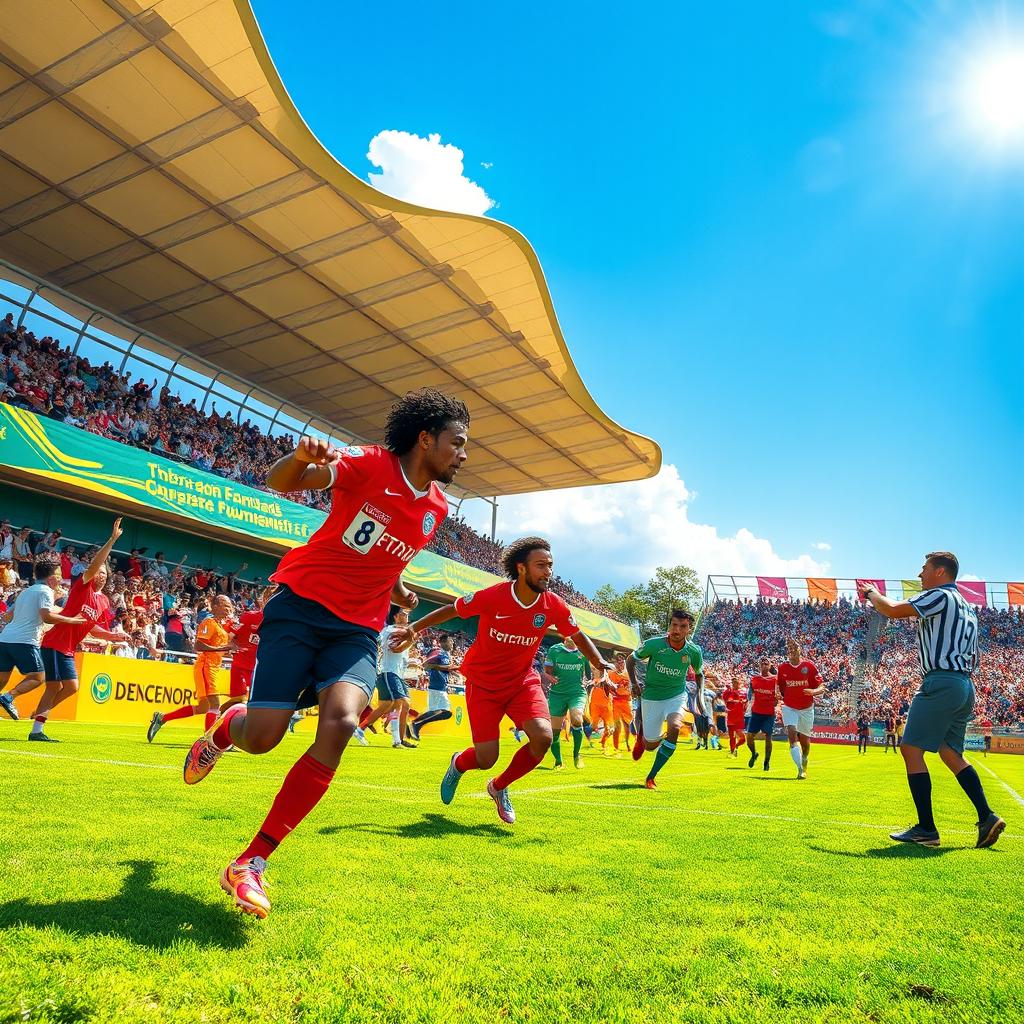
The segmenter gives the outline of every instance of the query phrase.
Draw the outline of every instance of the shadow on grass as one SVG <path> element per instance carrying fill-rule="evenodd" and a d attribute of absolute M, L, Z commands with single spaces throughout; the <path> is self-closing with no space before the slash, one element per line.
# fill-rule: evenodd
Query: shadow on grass
<path fill-rule="evenodd" d="M 406 839 L 436 838 L 454 835 L 499 838 L 507 838 L 513 836 L 508 828 L 490 822 L 471 824 L 467 824 L 453 820 L 437 813 L 428 813 L 418 820 L 393 826 L 376 822 L 368 822 L 329 826 L 320 829 L 320 834 L 329 836 L 355 831 L 384 836 L 393 836 Z"/>
<path fill-rule="evenodd" d="M 23 898 L 0 904 L 0 929 L 26 925 L 37 928 L 53 927 L 66 934 L 75 936 L 104 935 L 121 937 L 137 945 L 157 949 L 165 949 L 180 941 L 227 949 L 237 949 L 246 943 L 246 934 L 241 913 L 221 905 L 211 905 L 188 894 L 153 886 L 154 864 L 150 861 L 125 861 L 129 872 L 118 893 L 104 898 L 69 899 L 50 902 L 37 902 Z"/>
<path fill-rule="evenodd" d="M 894 843 L 892 845 L 860 851 L 832 849 L 810 843 L 806 845 L 815 851 L 838 857 L 895 860 L 924 859 L 936 857 L 955 852 L 962 852 L 962 848 L 930 848 L 911 843 Z"/>
<path fill-rule="evenodd" d="M 644 789 L 644 779 L 630 782 L 596 783 L 587 788 L 595 790 L 620 790 L 624 791 L 640 789 Z"/>

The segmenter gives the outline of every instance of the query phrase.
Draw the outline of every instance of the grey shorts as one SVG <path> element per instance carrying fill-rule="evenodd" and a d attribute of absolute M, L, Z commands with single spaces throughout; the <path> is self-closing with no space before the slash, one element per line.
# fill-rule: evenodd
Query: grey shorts
<path fill-rule="evenodd" d="M 964 673 L 944 671 L 933 671 L 924 676 L 921 686 L 912 701 L 903 735 L 903 744 L 936 753 L 944 743 L 961 755 L 964 749 L 966 729 L 974 708 L 975 692 L 970 676 Z"/>
<path fill-rule="evenodd" d="M 447 691 L 441 690 L 428 690 L 428 711 L 443 710 L 451 710 L 451 705 Z"/>

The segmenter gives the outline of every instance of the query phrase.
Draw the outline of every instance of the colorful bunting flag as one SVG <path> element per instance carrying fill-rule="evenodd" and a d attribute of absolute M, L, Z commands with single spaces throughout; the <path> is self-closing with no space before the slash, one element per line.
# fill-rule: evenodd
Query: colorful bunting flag
<path fill-rule="evenodd" d="M 789 595 L 787 582 L 785 578 L 756 576 L 758 587 L 759 595 L 763 597 L 777 599 L 788 599 Z"/>
<path fill-rule="evenodd" d="M 903 598 L 908 599 L 910 595 L 922 592 L 922 585 L 919 579 L 906 580 L 902 580 Z"/>
<path fill-rule="evenodd" d="M 1008 601 L 1011 606 L 1020 606 L 1024 605 L 1024 583 L 1008 583 Z"/>
<path fill-rule="evenodd" d="M 974 605 L 983 606 L 987 605 L 986 584 L 984 581 L 963 581 L 957 583 L 957 587 L 965 600 Z"/>
<path fill-rule="evenodd" d="M 828 603 L 833 603 L 837 600 L 838 594 L 837 582 L 835 579 L 821 578 L 807 578 L 808 595 L 809 599 L 823 600 Z"/>

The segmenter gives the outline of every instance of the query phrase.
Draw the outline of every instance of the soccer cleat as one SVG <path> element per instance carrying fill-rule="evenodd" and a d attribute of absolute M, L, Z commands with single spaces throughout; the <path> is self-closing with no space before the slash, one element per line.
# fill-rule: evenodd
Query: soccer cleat
<path fill-rule="evenodd" d="M 159 712 L 154 712 L 146 734 L 147 741 L 151 743 L 164 724 L 164 720 L 163 715 Z"/>
<path fill-rule="evenodd" d="M 560 771 L 564 770 L 564 764 L 561 762 L 557 762 L 552 766 L 552 771 Z"/>
<path fill-rule="evenodd" d="M 511 825 L 515 823 L 516 817 L 507 789 L 499 789 L 495 788 L 493 779 L 488 781 L 486 789 L 489 796 L 494 800 L 499 818 L 504 822 Z"/>
<path fill-rule="evenodd" d="M 581 755 L 577 755 L 573 757 L 574 764 L 574 768 L 578 770 L 582 769 L 585 766 Z"/>
<path fill-rule="evenodd" d="M 645 781 L 645 788 L 649 790 L 655 790 L 658 788 L 656 782 L 654 778 L 647 778 Z"/>
<path fill-rule="evenodd" d="M 403 743 L 401 742 L 393 742 L 392 745 L 393 749 L 402 749 L 403 747 Z"/>
<path fill-rule="evenodd" d="M 0 705 L 9 717 L 16 721 L 20 720 L 20 716 L 14 704 L 14 699 L 8 694 L 4 693 L 0 695 Z"/>
<path fill-rule="evenodd" d="M 450 765 L 441 781 L 440 790 L 441 801 L 446 805 L 451 803 L 454 797 L 463 773 L 457 769 L 455 762 L 458 756 L 458 752 L 452 755 Z"/>
<path fill-rule="evenodd" d="M 418 745 L 408 740 L 402 740 L 399 745 L 399 746 L 410 749 L 418 749 Z"/>
<path fill-rule="evenodd" d="M 212 735 L 222 719 L 218 719 L 208 732 L 199 737 L 193 744 L 186 756 L 183 767 L 183 778 L 186 785 L 193 785 L 203 780 L 211 771 L 224 752 L 217 747 L 212 741 Z"/>
<path fill-rule="evenodd" d="M 763 771 L 767 772 L 768 771 L 770 770 L 770 761 L 766 759 L 763 765 Z"/>
<path fill-rule="evenodd" d="M 806 779 L 806 772 L 801 768 L 798 772 L 797 779 L 802 780 Z"/>
<path fill-rule="evenodd" d="M 363 729 L 357 727 L 354 732 L 354 735 L 357 741 L 363 746 L 369 746 L 369 742 Z"/>
<path fill-rule="evenodd" d="M 939 833 L 935 830 L 928 830 L 916 823 L 904 831 L 890 834 L 890 838 L 898 842 L 913 843 L 928 847 L 940 847 Z"/>
<path fill-rule="evenodd" d="M 984 848 L 994 845 L 1006 826 L 1005 821 L 991 812 L 984 821 L 978 823 L 978 839 L 975 848 Z"/>
<path fill-rule="evenodd" d="M 29 734 L 28 739 L 30 741 L 53 743 L 61 742 L 57 739 L 49 736 L 43 732 L 34 732 Z"/>
<path fill-rule="evenodd" d="M 755 751 L 751 755 L 748 761 L 748 768 L 753 768 L 757 761 L 759 757 L 759 753 Z M 767 763 L 765 767 L 767 768 Z"/>
<path fill-rule="evenodd" d="M 270 903 L 263 886 L 263 876 L 267 866 L 266 859 L 254 857 L 247 861 L 234 861 L 223 870 L 220 882 L 222 888 L 233 897 L 236 905 L 244 912 L 264 919 L 269 915 Z"/>

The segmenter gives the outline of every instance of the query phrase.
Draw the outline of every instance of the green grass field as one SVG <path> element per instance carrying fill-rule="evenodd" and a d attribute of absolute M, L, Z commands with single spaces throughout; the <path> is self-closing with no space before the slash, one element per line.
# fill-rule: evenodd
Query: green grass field
<path fill-rule="evenodd" d="M 61 747 L 28 745 L 25 725 L 0 721 L 3 829 L 0 850 L 0 1022 L 29 1021 L 411 1021 L 415 1022 L 582 1021 L 1011 1021 L 1024 1019 L 1024 807 L 983 768 L 989 799 L 1010 823 L 995 849 L 973 850 L 972 808 L 941 765 L 933 771 L 941 851 L 893 845 L 886 832 L 913 819 L 900 761 L 892 755 L 819 745 L 807 780 L 798 784 L 782 743 L 769 776 L 717 752 L 697 752 L 682 743 L 653 794 L 637 786 L 637 766 L 590 755 L 582 772 L 539 770 L 518 784 L 515 828 L 502 825 L 483 793 L 485 774 L 467 777 L 453 806 L 442 807 L 436 789 L 454 741 L 426 738 L 418 751 L 393 751 L 383 738 L 349 751 L 329 796 L 275 854 L 268 876 L 274 911 L 264 923 L 237 913 L 217 885 L 218 873 L 258 827 L 282 776 L 308 741 L 295 735 L 262 759 L 229 754 L 204 784 L 186 789 L 179 773 L 189 732 L 168 729 L 149 747 L 141 729 L 55 723 Z M 981 761 L 1018 793 L 1024 792 L 1024 758 L 1003 755 Z"/>

